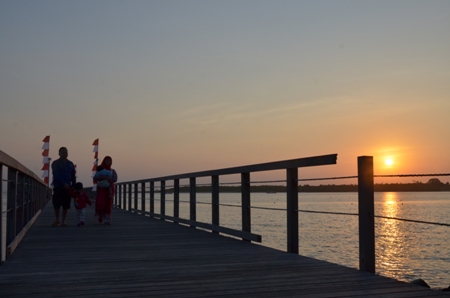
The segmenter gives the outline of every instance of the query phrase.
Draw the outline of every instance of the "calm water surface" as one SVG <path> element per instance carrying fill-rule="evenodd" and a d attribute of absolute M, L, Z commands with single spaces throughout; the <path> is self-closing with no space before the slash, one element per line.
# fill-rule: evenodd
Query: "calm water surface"
<path fill-rule="evenodd" d="M 404 281 L 411 281 L 421 277 L 433 288 L 442 288 L 450 286 L 450 227 L 378 218 L 375 221 L 376 249 L 376 273 Z M 358 217 L 349 215 L 336 215 L 299 212 L 299 252 L 303 255 L 355 268 L 359 268 L 358 233 Z M 375 192 L 375 215 L 450 224 L 450 192 Z M 251 208 L 252 232 L 262 235 L 262 245 L 285 251 L 287 246 L 286 231 L 286 211 L 277 209 L 286 209 L 286 193 L 251 193 Z M 299 210 L 305 210 L 350 213 L 357 213 L 357 193 L 299 193 Z M 220 225 L 241 230 L 241 214 L 240 207 L 220 206 Z M 197 221 L 211 223 L 211 194 L 197 193 Z M 220 204 L 240 205 L 240 193 L 220 193 Z M 189 219 L 189 194 L 183 192 L 180 196 L 180 217 Z M 166 215 L 173 215 L 172 195 L 166 193 Z M 155 210 L 159 214 L 160 204 L 156 193 Z M 270 209 L 256 209 L 260 207 Z"/>

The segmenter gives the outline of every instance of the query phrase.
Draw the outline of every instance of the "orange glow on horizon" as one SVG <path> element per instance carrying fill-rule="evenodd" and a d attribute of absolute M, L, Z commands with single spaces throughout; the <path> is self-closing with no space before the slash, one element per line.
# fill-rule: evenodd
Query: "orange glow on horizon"
<path fill-rule="evenodd" d="M 402 146 L 387 146 L 385 147 L 381 147 L 377 150 L 375 150 L 374 155 L 375 158 L 374 163 L 374 168 L 376 174 L 402 174 L 406 169 L 404 168 L 407 163 L 404 162 L 409 159 L 406 148 Z"/>

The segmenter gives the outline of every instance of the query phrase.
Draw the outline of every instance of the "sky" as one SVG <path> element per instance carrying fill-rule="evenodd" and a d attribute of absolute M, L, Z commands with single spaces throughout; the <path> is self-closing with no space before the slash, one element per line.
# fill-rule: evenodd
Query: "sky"
<path fill-rule="evenodd" d="M 239 0 L 216 1 L 180 0 L 149 1 L 83 0 L 75 1 L 53 0 L 1 0 L 0 5 L 0 149 L 20 162 L 41 177 L 43 139 L 50 134 L 50 158 L 58 159 L 58 147 L 68 147 L 70 160 L 76 164 L 78 180 L 90 186 L 94 156 L 92 143 L 99 138 L 99 159 L 111 155 L 120 182 L 328 154 L 338 154 L 337 164 L 299 169 L 299 178 L 336 177 L 357 175 L 357 156 L 373 156 L 375 175 L 450 173 L 450 1 L 445 0 L 289 1 Z M 431 177 L 409 177 L 405 178 L 376 178 L 375 183 L 409 183 L 413 181 L 427 182 Z M 252 174 L 252 179 L 284 179 L 284 171 Z M 332 180 L 321 184 L 357 184 L 356 180 Z M 233 177 L 221 177 L 219 181 L 237 180 Z M 447 183 L 450 178 L 445 176 L 438 179 Z M 385 164 L 388 157 L 393 164 Z"/>

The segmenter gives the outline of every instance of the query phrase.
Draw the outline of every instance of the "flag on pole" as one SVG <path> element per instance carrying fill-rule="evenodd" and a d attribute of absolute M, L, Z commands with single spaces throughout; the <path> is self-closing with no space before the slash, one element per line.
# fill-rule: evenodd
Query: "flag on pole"
<path fill-rule="evenodd" d="M 43 151 L 42 153 L 43 159 L 43 166 L 41 170 L 43 171 L 42 177 L 44 181 L 45 184 L 49 185 L 49 170 L 50 164 L 49 166 L 50 161 L 49 154 L 49 148 L 50 136 L 46 136 L 43 140 L 44 143 L 42 147 Z"/>
<path fill-rule="evenodd" d="M 91 175 L 92 179 L 96 173 L 98 164 L 98 155 L 99 139 L 97 138 L 93 143 L 92 145 L 94 146 L 93 150 L 94 154 L 94 161 L 92 171 L 92 177 Z M 92 191 L 96 191 L 97 186 L 95 182 L 94 183 L 94 187 L 93 185 Z"/>

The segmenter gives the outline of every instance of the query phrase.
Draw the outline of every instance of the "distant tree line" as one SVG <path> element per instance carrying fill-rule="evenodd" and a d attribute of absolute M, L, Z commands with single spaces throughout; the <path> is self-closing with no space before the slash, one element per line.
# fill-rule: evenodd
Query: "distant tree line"
<path fill-rule="evenodd" d="M 434 178 L 425 183 L 416 181 L 412 183 L 389 183 L 375 184 L 374 188 L 376 192 L 386 192 L 390 191 L 395 192 L 433 191 L 450 191 L 450 183 L 442 183 L 438 178 Z M 303 185 L 299 185 L 299 192 L 358 192 L 358 184 L 338 185 L 334 184 L 320 185 L 310 185 L 307 184 Z M 267 193 L 286 192 L 286 187 L 281 185 L 254 185 L 250 187 L 251 192 L 263 192 Z M 223 193 L 232 192 L 241 192 L 241 186 L 219 186 L 219 192 Z M 200 193 L 205 192 L 211 192 L 211 186 L 197 186 L 196 191 Z M 189 186 L 180 186 L 180 192 L 189 192 L 190 190 Z M 171 193 L 174 189 L 168 188 L 166 192 Z"/>

